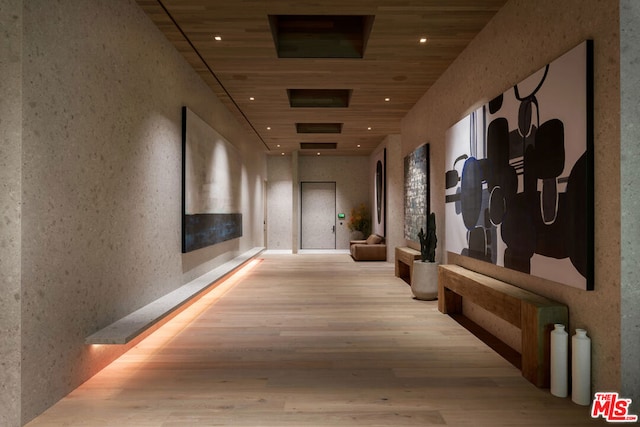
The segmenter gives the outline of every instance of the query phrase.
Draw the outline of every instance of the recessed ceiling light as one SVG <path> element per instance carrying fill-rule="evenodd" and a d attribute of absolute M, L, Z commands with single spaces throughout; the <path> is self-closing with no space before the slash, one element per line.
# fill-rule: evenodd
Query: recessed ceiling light
<path fill-rule="evenodd" d="M 254 97 L 250 97 L 249 99 L 250 101 L 254 101 L 256 99 Z"/>
<path fill-rule="evenodd" d="M 269 126 L 265 129 L 270 130 L 271 130 L 271 127 Z"/>
<path fill-rule="evenodd" d="M 372 127 L 368 127 L 367 130 L 372 130 Z"/>
<path fill-rule="evenodd" d="M 222 37 L 220 36 L 214 36 L 214 40 L 219 41 L 223 40 L 222 39 Z"/>
<path fill-rule="evenodd" d="M 285 154 L 286 153 L 282 152 L 281 155 L 284 156 Z"/>
<path fill-rule="evenodd" d="M 360 148 L 362 146 L 359 144 L 358 143 L 357 148 Z"/>
<path fill-rule="evenodd" d="M 389 102 L 390 101 L 390 97 L 389 99 L 388 97 L 384 99 L 386 101 L 384 102 Z"/>
<path fill-rule="evenodd" d="M 277 148 L 280 148 L 282 146 L 279 144 L 277 144 Z"/>
<path fill-rule="evenodd" d="M 421 43 L 425 43 L 427 42 L 427 38 L 425 37 L 421 37 L 423 38 L 420 38 L 419 42 Z"/>
<path fill-rule="evenodd" d="M 319 152 L 317 152 L 317 156 L 320 156 L 321 153 Z"/>

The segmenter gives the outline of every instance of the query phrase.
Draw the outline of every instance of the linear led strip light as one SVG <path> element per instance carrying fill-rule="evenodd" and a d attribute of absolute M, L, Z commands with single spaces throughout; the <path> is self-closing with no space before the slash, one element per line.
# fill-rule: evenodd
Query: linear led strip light
<path fill-rule="evenodd" d="M 130 349 L 113 362 L 108 368 L 117 370 L 119 361 L 126 364 L 120 367 L 130 369 L 133 362 L 137 365 L 145 362 L 151 358 L 174 338 L 183 331 L 194 321 L 238 284 L 251 270 L 261 263 L 262 259 L 253 259 L 230 275 L 220 281 L 210 289 L 193 298 L 190 302 L 178 309 L 166 321 L 166 317 L 160 326 L 155 325 L 155 330 L 139 341 Z M 94 344 L 90 345 L 92 352 L 106 351 L 111 345 Z"/>

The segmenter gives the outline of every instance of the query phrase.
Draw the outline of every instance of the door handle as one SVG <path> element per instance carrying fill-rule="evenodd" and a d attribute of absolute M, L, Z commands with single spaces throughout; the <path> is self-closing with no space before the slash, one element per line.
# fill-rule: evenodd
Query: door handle
<path fill-rule="evenodd" d="M 336 230 L 336 226 L 334 224 L 332 227 L 332 231 L 334 234 Z"/>

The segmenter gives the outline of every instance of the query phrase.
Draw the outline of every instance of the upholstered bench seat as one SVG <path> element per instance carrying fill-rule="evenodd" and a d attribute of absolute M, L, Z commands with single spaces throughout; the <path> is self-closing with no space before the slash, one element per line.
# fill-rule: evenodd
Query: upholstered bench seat
<path fill-rule="evenodd" d="M 372 233 L 366 240 L 354 240 L 350 241 L 350 252 L 353 259 L 357 261 L 386 261 L 386 245 L 383 237 Z"/>

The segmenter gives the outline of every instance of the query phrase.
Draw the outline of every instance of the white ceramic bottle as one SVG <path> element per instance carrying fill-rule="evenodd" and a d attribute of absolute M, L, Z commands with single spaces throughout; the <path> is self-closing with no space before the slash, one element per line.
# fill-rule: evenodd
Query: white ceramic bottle
<path fill-rule="evenodd" d="M 576 333 L 572 338 L 572 400 L 577 404 L 586 406 L 591 403 L 591 341 L 587 334 L 586 330 L 582 329 L 576 329 Z"/>
<path fill-rule="evenodd" d="M 568 334 L 565 330 L 565 325 L 561 324 L 555 324 L 554 329 L 551 333 L 550 346 L 550 391 L 554 396 L 563 397 L 568 397 Z"/>

